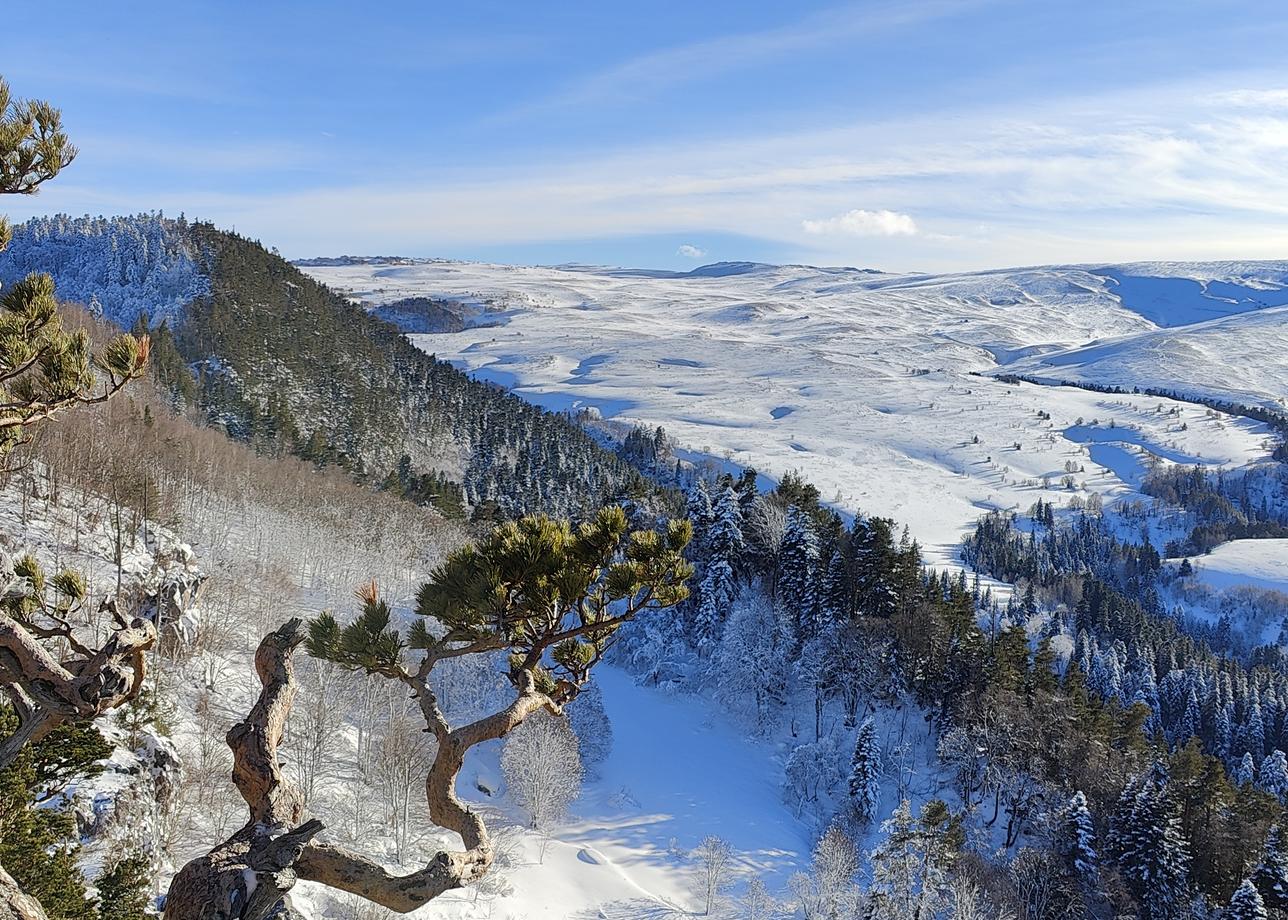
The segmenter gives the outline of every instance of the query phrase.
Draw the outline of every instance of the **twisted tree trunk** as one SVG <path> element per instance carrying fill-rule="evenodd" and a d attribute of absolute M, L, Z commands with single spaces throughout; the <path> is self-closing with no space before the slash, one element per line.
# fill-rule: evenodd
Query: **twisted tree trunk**
<path fill-rule="evenodd" d="M 427 672 L 400 676 L 414 690 L 429 727 L 438 740 L 438 750 L 426 780 L 426 800 L 433 823 L 461 835 L 464 849 L 436 853 L 423 868 L 404 876 L 393 875 L 380 864 L 340 847 L 312 840 L 324 827 L 317 819 L 304 821 L 303 797 L 283 774 L 276 754 L 296 690 L 291 654 L 305 638 L 301 621 L 295 618 L 264 638 L 256 653 L 256 668 L 264 689 L 250 714 L 227 734 L 234 756 L 233 779 L 250 809 L 250 820 L 238 833 L 206 855 L 190 862 L 174 877 L 165 904 L 164 920 L 263 920 L 301 877 L 362 897 L 395 912 L 410 912 L 447 892 L 477 881 L 491 868 L 495 853 L 483 819 L 458 799 L 454 786 L 468 749 L 484 741 L 502 737 L 539 708 L 557 708 L 554 701 L 528 683 L 505 709 L 454 730 L 448 726 L 427 684 Z"/>

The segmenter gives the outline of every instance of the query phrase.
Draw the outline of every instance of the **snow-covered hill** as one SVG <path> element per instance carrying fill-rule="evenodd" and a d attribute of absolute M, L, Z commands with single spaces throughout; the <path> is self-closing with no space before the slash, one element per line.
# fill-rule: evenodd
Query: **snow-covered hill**
<path fill-rule="evenodd" d="M 904 521 L 926 545 L 931 562 L 951 561 L 961 536 L 985 508 L 1027 507 L 1051 485 L 1073 474 L 1076 494 L 1121 495 L 1134 489 L 1151 455 L 1172 462 L 1240 465 L 1265 455 L 1267 434 L 1263 426 L 1156 398 L 1111 396 L 1071 388 L 1009 384 L 978 375 L 1059 360 L 1093 341 L 1113 341 L 1110 353 L 1126 364 L 1119 385 L 1185 390 L 1190 381 L 1220 381 L 1222 370 L 1237 367 L 1249 391 L 1270 402 L 1285 395 L 1281 343 L 1288 341 L 1288 309 L 1266 306 L 1287 299 L 1288 262 L 1035 268 L 938 276 L 729 262 L 684 273 L 578 267 L 551 268 L 402 260 L 306 266 L 315 277 L 373 305 L 421 295 L 469 305 L 480 321 L 458 333 L 411 337 L 420 347 L 550 408 L 592 408 L 614 421 L 660 424 L 687 447 L 778 475 L 799 468 L 839 505 Z M 1189 337 L 1211 340 L 1210 347 L 1176 352 Z M 1102 381 L 1108 372 L 1087 372 L 1087 380 Z"/>

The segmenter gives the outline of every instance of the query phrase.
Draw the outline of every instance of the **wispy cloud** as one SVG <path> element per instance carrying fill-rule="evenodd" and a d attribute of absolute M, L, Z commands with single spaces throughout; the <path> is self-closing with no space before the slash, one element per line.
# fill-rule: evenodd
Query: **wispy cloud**
<path fill-rule="evenodd" d="M 852 209 L 842 214 L 819 220 L 805 219 L 801 225 L 806 233 L 818 235 L 841 234 L 860 236 L 913 236 L 919 231 L 911 215 L 887 210 L 876 210 Z"/>
<path fill-rule="evenodd" d="M 676 254 L 685 258 L 696 259 L 700 259 L 706 256 L 706 250 L 691 244 L 685 243 L 678 247 Z"/>
<path fill-rule="evenodd" d="M 854 39 L 957 15 L 1000 0 L 925 0 L 913 4 L 899 0 L 866 0 L 817 12 L 776 28 L 731 34 L 683 44 L 644 54 L 581 78 L 549 96 L 494 117 L 498 120 L 560 108 L 646 97 L 674 87 L 744 69 L 785 56 L 843 43 Z"/>
<path fill-rule="evenodd" d="M 709 143 L 661 143 L 614 155 L 590 149 L 581 157 L 460 168 L 429 181 L 320 186 L 291 192 L 151 194 L 128 207 L 180 210 L 232 224 L 301 256 L 348 251 L 462 254 L 470 247 L 651 234 L 737 233 L 781 242 L 784 249 L 839 263 L 860 257 L 888 268 L 933 268 L 1146 258 L 1281 257 L 1288 251 L 1288 111 L 1232 104 L 1186 83 L 1101 96 L 1045 100 L 1038 116 L 1030 105 L 962 110 L 950 121 L 929 113 L 817 131 L 731 137 Z M 106 206 L 77 199 L 74 185 L 58 183 L 36 201 L 11 203 L 9 213 L 98 210 Z M 1234 89 L 1259 84 L 1231 78 Z"/>

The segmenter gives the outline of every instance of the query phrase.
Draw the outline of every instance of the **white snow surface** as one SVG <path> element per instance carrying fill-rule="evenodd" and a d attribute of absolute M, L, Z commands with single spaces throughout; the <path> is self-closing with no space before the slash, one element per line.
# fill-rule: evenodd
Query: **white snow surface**
<path fill-rule="evenodd" d="M 1250 586 L 1262 590 L 1282 592 L 1288 596 L 1288 565 L 1284 564 L 1288 556 L 1288 539 L 1247 539 L 1231 541 L 1215 548 L 1211 553 L 1192 559 L 1195 575 L 1212 587 L 1220 589 L 1242 586 Z"/>
<path fill-rule="evenodd" d="M 1284 396 L 1283 352 L 1288 310 L 1265 306 L 1285 297 L 1288 262 L 1037 268 L 937 276 L 745 263 L 718 264 L 684 274 L 581 267 L 516 267 L 478 263 L 401 261 L 305 267 L 317 279 L 373 305 L 416 295 L 488 307 L 480 324 L 459 333 L 410 337 L 420 347 L 551 409 L 593 408 L 612 422 L 663 425 L 683 446 L 775 476 L 799 469 L 841 508 L 891 517 L 910 526 L 933 564 L 952 564 L 961 538 L 983 512 L 1094 491 L 1109 499 L 1133 493 L 1146 464 L 1155 460 L 1234 467 L 1266 455 L 1265 427 L 1166 399 L 1106 395 L 1072 388 L 1008 384 L 974 374 L 1021 368 L 1096 340 L 1114 341 L 1114 355 L 1131 355 L 1129 385 L 1184 388 L 1189 380 L 1215 379 L 1242 359 L 1246 329 L 1258 328 L 1255 360 L 1241 362 L 1247 385 L 1271 400 Z M 1188 351 L 1169 361 L 1159 336 L 1198 334 L 1196 325 L 1161 329 L 1145 315 L 1185 322 L 1231 310 L 1231 333 L 1188 363 Z M 1043 491 L 1043 479 L 1056 488 L 1072 463 L 1076 490 Z M 1097 382 L 1106 375 L 1092 367 L 1081 376 Z"/>

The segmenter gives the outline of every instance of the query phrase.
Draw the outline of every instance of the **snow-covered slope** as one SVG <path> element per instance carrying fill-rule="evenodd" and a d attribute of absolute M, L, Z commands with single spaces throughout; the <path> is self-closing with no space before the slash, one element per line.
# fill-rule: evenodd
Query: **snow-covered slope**
<path fill-rule="evenodd" d="M 1085 346 L 1018 360 L 1008 370 L 1033 377 L 1130 388 L 1138 385 L 1282 409 L 1288 402 L 1288 306 L 1278 306 L 1214 319 L 1178 328 L 1170 328 L 1097 342 Z"/>
<path fill-rule="evenodd" d="M 685 446 L 778 475 L 797 468 L 842 506 L 907 522 L 935 562 L 951 561 L 961 536 L 985 508 L 1027 506 L 1072 470 L 1076 486 L 1113 496 L 1133 490 L 1148 454 L 1172 461 L 1238 465 L 1265 454 L 1263 427 L 1161 399 L 1108 396 L 1075 389 L 1008 384 L 970 373 L 989 372 L 1103 339 L 1125 343 L 1162 334 L 1139 303 L 1148 272 L 1194 288 L 1172 295 L 1176 317 L 1189 320 L 1209 304 L 1253 310 L 1224 321 L 1264 319 L 1266 340 L 1282 337 L 1283 310 L 1263 309 L 1253 295 L 1281 296 L 1287 265 L 1121 266 L 1115 270 L 1059 267 L 934 276 L 732 262 L 683 273 L 577 267 L 541 268 L 436 261 L 308 266 L 314 276 L 371 304 L 425 295 L 487 308 L 485 323 L 451 334 L 412 337 L 419 346 L 550 408 L 594 408 L 611 419 L 662 425 Z M 1141 386 L 1161 386 L 1181 371 L 1155 360 Z M 1136 279 L 1130 298 L 1118 296 L 1126 278 Z"/>

